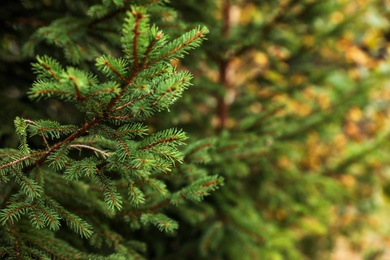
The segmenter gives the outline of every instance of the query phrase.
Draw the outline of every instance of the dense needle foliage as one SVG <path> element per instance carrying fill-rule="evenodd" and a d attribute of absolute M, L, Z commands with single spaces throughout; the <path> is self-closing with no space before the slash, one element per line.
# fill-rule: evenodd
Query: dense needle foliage
<path fill-rule="evenodd" d="M 135 235 L 126 236 L 121 226 L 126 226 L 128 230 L 137 230 L 152 225 L 167 233 L 174 233 L 179 225 L 159 208 L 183 205 L 187 201 L 198 202 L 222 184 L 222 178 L 182 168 L 180 175 L 171 174 L 172 169 L 185 161 L 194 168 L 207 147 L 194 143 L 185 150 L 179 150 L 177 146 L 185 144 L 186 136 L 182 130 L 172 128 L 152 133 L 143 122 L 157 112 L 165 110 L 178 99 L 190 84 L 191 74 L 186 71 L 179 71 L 171 64 L 172 60 L 182 58 L 186 52 L 198 46 L 208 32 L 206 26 L 192 29 L 173 40 L 149 20 L 148 8 L 160 12 L 166 9 L 159 3 L 125 7 L 121 2 L 90 6 L 83 18 L 68 16 L 53 21 L 47 26 L 40 28 L 30 41 L 36 44 L 41 38 L 62 48 L 69 62 L 76 64 L 80 62 L 83 51 L 77 42 L 82 38 L 89 39 L 87 27 L 97 22 L 104 15 L 112 16 L 120 11 L 123 24 L 120 41 L 123 55 L 116 57 L 106 53 L 95 60 L 96 70 L 88 71 L 80 67 L 63 65 L 55 59 L 45 55 L 37 57 L 32 67 L 37 78 L 28 92 L 28 97 L 33 100 L 56 99 L 73 104 L 85 122 L 78 125 L 62 124 L 53 120 L 16 117 L 14 121 L 16 132 L 19 138 L 19 147 L 0 149 L 1 164 L 0 169 L 3 208 L 0 213 L 1 225 L 1 255 L 6 258 L 24 259 L 35 258 L 80 259 L 105 257 L 129 259 L 145 252 L 142 240 L 138 240 Z M 86 250 L 82 246 L 85 241 L 96 249 Z M 33 46 L 27 44 L 28 53 Z M 35 140 L 34 146 L 30 144 L 30 139 Z"/>
<path fill-rule="evenodd" d="M 0 169 L 0 255 L 5 259 L 336 259 L 339 251 L 348 249 L 351 259 L 356 256 L 367 259 L 385 258 L 389 227 L 387 223 L 390 192 L 388 153 L 390 132 L 388 76 L 390 69 L 388 61 L 389 9 L 383 1 L 304 0 L 266 1 L 249 0 L 173 1 L 156 0 L 26 1 L 4 1 L 0 16 L 3 29 L 0 71 L 1 86 Z"/>

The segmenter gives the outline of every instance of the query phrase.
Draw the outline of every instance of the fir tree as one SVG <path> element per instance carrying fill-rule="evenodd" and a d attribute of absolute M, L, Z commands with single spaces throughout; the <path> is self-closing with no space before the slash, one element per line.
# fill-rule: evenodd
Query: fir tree
<path fill-rule="evenodd" d="M 125 1 L 104 1 L 91 7 L 80 3 L 72 14 L 54 20 L 38 29 L 24 47 L 25 55 L 33 55 L 42 40 L 63 50 L 66 58 L 73 66 L 65 66 L 55 59 L 44 54 L 38 55 L 32 67 L 37 78 L 28 92 L 28 97 L 33 100 L 55 99 L 72 104 L 84 120 L 81 124 L 63 124 L 54 120 L 16 117 L 14 123 L 19 142 L 18 148 L 3 148 L 0 152 L 1 208 L 0 217 L 0 254 L 7 259 L 98 259 L 103 257 L 109 259 L 133 259 L 145 255 L 145 242 L 136 237 L 136 230 L 144 229 L 147 233 L 151 225 L 168 234 L 174 233 L 179 225 L 165 210 L 189 202 L 198 202 L 222 184 L 222 178 L 205 173 L 197 174 L 198 155 L 207 152 L 202 143 L 192 143 L 185 151 L 178 148 L 186 142 L 187 137 L 182 130 L 172 128 L 154 132 L 147 128 L 146 120 L 158 112 L 168 109 L 190 84 L 191 74 L 186 71 L 178 71 L 171 63 L 199 45 L 209 31 L 206 27 L 196 27 L 172 40 L 165 32 L 152 22 L 158 15 L 151 17 L 150 13 L 173 13 L 163 2 L 142 1 L 136 5 L 130 5 Z M 122 47 L 122 55 L 105 54 L 95 59 L 95 69 L 87 70 L 94 53 L 99 54 L 112 33 L 114 42 Z M 181 175 L 175 175 L 171 173 L 173 167 L 180 167 Z M 99 26 L 117 26 L 109 33 Z M 102 37 L 103 45 L 97 43 Z M 187 166 L 178 166 L 185 161 Z M 35 140 L 33 146 L 29 140 Z"/>
<path fill-rule="evenodd" d="M 0 251 L 4 259 L 56 258 L 61 259 L 280 259 L 329 259 L 340 237 L 345 236 L 369 259 L 381 254 L 381 244 L 367 245 L 361 238 L 367 228 L 386 238 L 386 221 L 378 221 L 378 210 L 387 211 L 389 193 L 387 146 L 389 140 L 387 90 L 382 88 L 383 78 L 388 77 L 387 50 L 387 10 L 380 1 L 259 1 L 255 0 L 175 1 L 56 1 L 6 1 L 0 11 L 4 33 L 1 39 L 1 81 L 3 85 L 0 136 L 1 155 L 0 172 L 0 200 L 1 206 Z M 191 74 L 182 68 L 190 70 L 195 76 L 189 89 Z M 207 35 L 208 40 L 194 50 Z"/>

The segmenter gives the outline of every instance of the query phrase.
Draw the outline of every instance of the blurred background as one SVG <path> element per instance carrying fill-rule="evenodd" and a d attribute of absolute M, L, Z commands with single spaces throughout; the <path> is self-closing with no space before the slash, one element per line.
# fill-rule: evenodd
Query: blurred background
<path fill-rule="evenodd" d="M 179 209 L 171 214 L 181 223 L 177 236 L 167 239 L 162 236 L 145 237 L 154 256 L 167 259 L 390 259 L 390 138 L 390 60 L 390 0 L 281 0 L 277 1 L 243 0 L 162 1 L 178 13 L 151 13 L 152 20 L 163 30 L 174 36 L 201 24 L 211 29 L 207 41 L 179 62 L 171 61 L 180 69 L 190 70 L 194 75 L 193 84 L 170 110 L 157 115 L 148 122 L 151 128 L 157 130 L 174 126 L 185 130 L 192 140 L 210 140 L 214 145 L 209 161 L 202 170 L 225 177 L 225 185 L 202 203 L 189 208 Z M 0 75 L 0 147 L 18 147 L 17 139 L 14 134 L 13 121 L 16 116 L 31 118 L 50 118 L 66 124 L 83 122 L 82 115 L 78 115 L 72 106 L 56 100 L 34 103 L 27 99 L 26 94 L 34 79 L 30 64 L 36 54 L 46 54 L 59 60 L 64 64 L 77 64 L 82 68 L 88 68 L 100 54 L 109 53 L 115 56 L 120 55 L 120 15 L 112 21 L 119 27 L 91 27 L 79 34 L 72 34 L 64 27 L 68 39 L 58 43 L 44 30 L 56 25 L 56 19 L 67 17 L 87 18 L 88 6 L 99 1 L 84 2 L 51 0 L 27 1 L 2 1 L 0 11 L 1 26 Z M 76 43 L 78 59 L 73 59 L 66 48 L 66 41 Z M 125 1 L 127 5 L 140 5 L 147 1 Z"/>

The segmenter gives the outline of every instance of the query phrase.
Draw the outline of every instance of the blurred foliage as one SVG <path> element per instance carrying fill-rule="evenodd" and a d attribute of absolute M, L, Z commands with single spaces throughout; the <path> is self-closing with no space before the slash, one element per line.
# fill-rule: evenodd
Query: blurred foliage
<path fill-rule="evenodd" d="M 210 28 L 209 42 L 181 64 L 195 73 L 195 85 L 173 112 L 178 111 L 175 122 L 196 137 L 217 136 L 217 147 L 209 170 L 226 176 L 226 184 L 222 191 L 214 195 L 210 205 L 216 212 L 202 223 L 204 237 L 197 246 L 206 257 L 237 259 L 328 259 L 336 256 L 340 238 L 347 237 L 349 251 L 356 251 L 360 257 L 381 256 L 387 247 L 389 227 L 386 223 L 388 208 L 389 165 L 388 161 L 389 133 L 388 79 L 389 69 L 389 10 L 387 1 L 173 1 L 173 5 L 189 25 L 203 23 Z M 181 242 L 197 244 L 195 235 Z M 368 242 L 367 237 L 375 236 L 376 243 Z M 219 232 L 211 232 L 217 225 Z M 205 238 L 211 245 L 205 246 Z"/>

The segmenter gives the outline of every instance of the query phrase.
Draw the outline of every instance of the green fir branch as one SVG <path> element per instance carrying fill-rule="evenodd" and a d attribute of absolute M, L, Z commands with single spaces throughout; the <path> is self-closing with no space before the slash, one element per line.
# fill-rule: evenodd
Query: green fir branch
<path fill-rule="evenodd" d="M 69 151 L 69 147 L 65 146 L 62 146 L 62 147 L 54 151 L 47 157 L 47 161 L 49 165 L 50 166 L 57 170 L 63 169 L 66 165 L 70 165 L 70 164 L 72 160 L 68 155 Z"/>
<path fill-rule="evenodd" d="M 21 118 L 17 117 L 14 122 L 15 124 L 15 130 L 19 137 L 20 143 L 19 149 L 23 155 L 27 155 L 30 153 L 30 149 L 27 142 L 27 123 Z"/>
<path fill-rule="evenodd" d="M 44 55 L 36 57 L 36 61 L 32 66 L 37 78 L 28 92 L 29 99 L 36 100 L 56 98 L 61 101 L 72 101 L 84 119 L 84 123 L 77 125 L 65 124 L 52 120 L 15 119 L 15 128 L 20 140 L 19 149 L 0 149 L 0 188 L 6 181 L 11 183 L 0 197 L 4 207 L 0 212 L 0 239 L 0 256 L 20 259 L 131 259 L 145 253 L 144 243 L 122 237 L 122 231 L 111 230 L 115 223 L 132 219 L 132 227 L 152 224 L 165 233 L 175 233 L 179 224 L 162 213 L 172 203 L 171 198 L 180 189 L 180 197 L 188 199 L 199 200 L 221 185 L 222 180 L 214 178 L 200 180 L 190 189 L 185 189 L 186 176 L 176 186 L 175 180 L 169 173 L 176 164 L 184 161 L 185 155 L 178 147 L 184 144 L 187 138 L 183 130 L 169 129 L 156 132 L 153 128 L 149 129 L 143 122 L 157 112 L 167 109 L 178 99 L 189 85 L 193 75 L 186 71 L 177 71 L 171 63 L 172 59 L 180 58 L 188 51 L 199 45 L 208 31 L 204 28 L 197 28 L 172 41 L 156 25 L 152 25 L 150 13 L 161 15 L 165 12 L 171 16 L 171 10 L 164 1 L 137 1 L 130 9 L 128 1 L 104 1 L 87 9 L 86 3 L 80 3 L 84 8 L 77 17 L 71 16 L 56 19 L 39 28 L 31 39 L 37 41 L 26 45 L 31 54 L 42 40 L 63 50 L 65 58 L 74 64 L 84 61 L 78 67 L 64 66 L 55 59 Z M 118 53 L 109 51 L 99 57 L 85 57 L 98 45 L 91 32 L 107 37 L 102 24 L 107 21 L 107 27 L 117 23 L 123 18 L 122 37 L 118 34 L 111 37 L 122 42 L 123 57 L 117 57 Z M 87 254 L 81 250 L 87 238 L 91 238 L 91 245 L 101 246 L 99 254 Z M 95 59 L 94 74 L 86 69 L 91 59 Z M 204 147 L 197 147 L 187 154 L 199 153 Z M 40 140 L 43 150 L 32 150 L 36 145 Z M 62 227 L 63 223 L 80 237 L 75 238 L 73 233 Z M 87 12 L 88 18 L 82 17 L 81 12 Z M 107 43 L 100 50 L 107 48 Z M 103 239 L 107 245 L 102 246 Z M 99 239 L 98 234 L 105 238 Z"/>
<path fill-rule="evenodd" d="M 178 223 L 165 215 L 160 213 L 156 214 L 146 213 L 148 214 L 142 214 L 141 217 L 141 223 L 145 225 L 150 224 L 154 225 L 155 226 L 161 231 L 168 233 L 173 233 L 178 227 Z"/>
<path fill-rule="evenodd" d="M 99 161 L 95 158 L 91 157 L 87 157 L 82 160 L 78 161 L 74 161 L 70 166 L 65 168 L 64 174 L 64 178 L 67 180 L 79 180 L 80 177 L 90 177 L 96 174 L 98 169 L 97 165 L 102 162 Z"/>
<path fill-rule="evenodd" d="M 122 196 L 117 192 L 117 188 L 116 187 L 111 180 L 104 175 L 97 169 L 95 175 L 93 175 L 94 179 L 103 191 L 104 199 L 104 201 L 110 210 L 112 210 L 116 209 L 121 210 L 122 206 Z"/>
<path fill-rule="evenodd" d="M 11 173 L 15 178 L 16 184 L 17 182 L 20 186 L 20 191 L 27 195 L 29 199 L 33 199 L 37 197 L 40 197 L 43 193 L 43 187 L 36 182 L 36 181 L 25 176 L 23 172 L 18 170 L 12 169 Z"/>
<path fill-rule="evenodd" d="M 28 125 L 28 132 L 30 133 L 30 137 L 37 135 L 42 135 L 46 137 L 47 138 L 54 139 L 62 137 L 60 136 L 68 135 L 72 133 L 77 130 L 77 126 L 73 125 L 61 125 L 57 122 L 48 120 L 44 120 L 30 121 L 31 120 L 27 121 Z"/>
<path fill-rule="evenodd" d="M 130 183 L 128 189 L 128 194 L 131 204 L 135 205 L 137 207 L 145 203 L 146 199 L 144 193 L 136 186 L 132 183 Z"/>
<path fill-rule="evenodd" d="M 23 214 L 24 216 L 27 212 L 27 209 L 31 207 L 31 205 L 27 204 L 24 202 L 15 202 L 10 205 L 9 204 L 7 208 L 1 210 L 0 213 L 0 222 L 3 226 L 4 225 L 9 221 L 13 224 L 14 223 L 20 219 Z"/>
<path fill-rule="evenodd" d="M 70 212 L 64 208 L 54 200 L 50 198 L 46 197 L 48 198 L 45 198 L 45 204 L 54 211 L 61 216 L 61 218 L 65 220 L 67 224 L 73 231 L 81 236 L 87 238 L 91 236 L 92 232 L 92 226 L 82 219 L 76 215 Z"/>
<path fill-rule="evenodd" d="M 149 23 L 149 17 L 146 13 L 144 8 L 133 8 L 132 11 L 127 13 L 127 18 L 125 19 L 125 23 L 123 27 L 123 35 L 121 40 L 123 45 L 123 50 L 125 54 L 132 62 L 136 71 L 139 71 L 141 68 L 139 62 L 143 58 L 139 56 L 147 51 L 149 37 L 148 34 L 150 26 Z"/>
<path fill-rule="evenodd" d="M 113 79 L 116 80 L 126 81 L 127 76 L 129 72 L 129 65 L 127 60 L 122 58 L 114 58 L 110 56 L 109 56 L 104 55 L 96 59 L 96 65 L 99 70 Z"/>
<path fill-rule="evenodd" d="M 205 36 L 210 31 L 205 27 L 199 27 L 184 34 L 178 38 L 168 44 L 159 52 L 164 54 L 157 58 L 156 58 L 148 63 L 148 66 L 152 65 L 163 60 L 167 60 L 176 59 L 182 58 L 188 51 L 195 48 L 199 46 L 202 41 L 203 41 Z"/>
<path fill-rule="evenodd" d="M 188 186 L 177 192 L 173 194 L 171 200 L 171 204 L 178 205 L 184 202 L 184 198 L 185 199 L 195 202 L 201 202 L 205 197 L 210 195 L 210 192 L 214 191 L 222 186 L 224 178 L 216 175 L 212 176 L 207 176 L 193 182 Z"/>
<path fill-rule="evenodd" d="M 26 168 L 27 167 L 34 165 L 37 159 L 42 157 L 46 155 L 46 153 L 41 151 L 37 151 L 29 154 L 25 156 L 23 156 L 19 150 L 17 153 L 12 153 L 12 155 L 1 158 L 1 161 L 2 165 L 0 165 L 0 174 L 7 174 L 11 171 L 14 170 L 22 170 Z M 7 151 L 6 155 L 9 154 Z"/>

